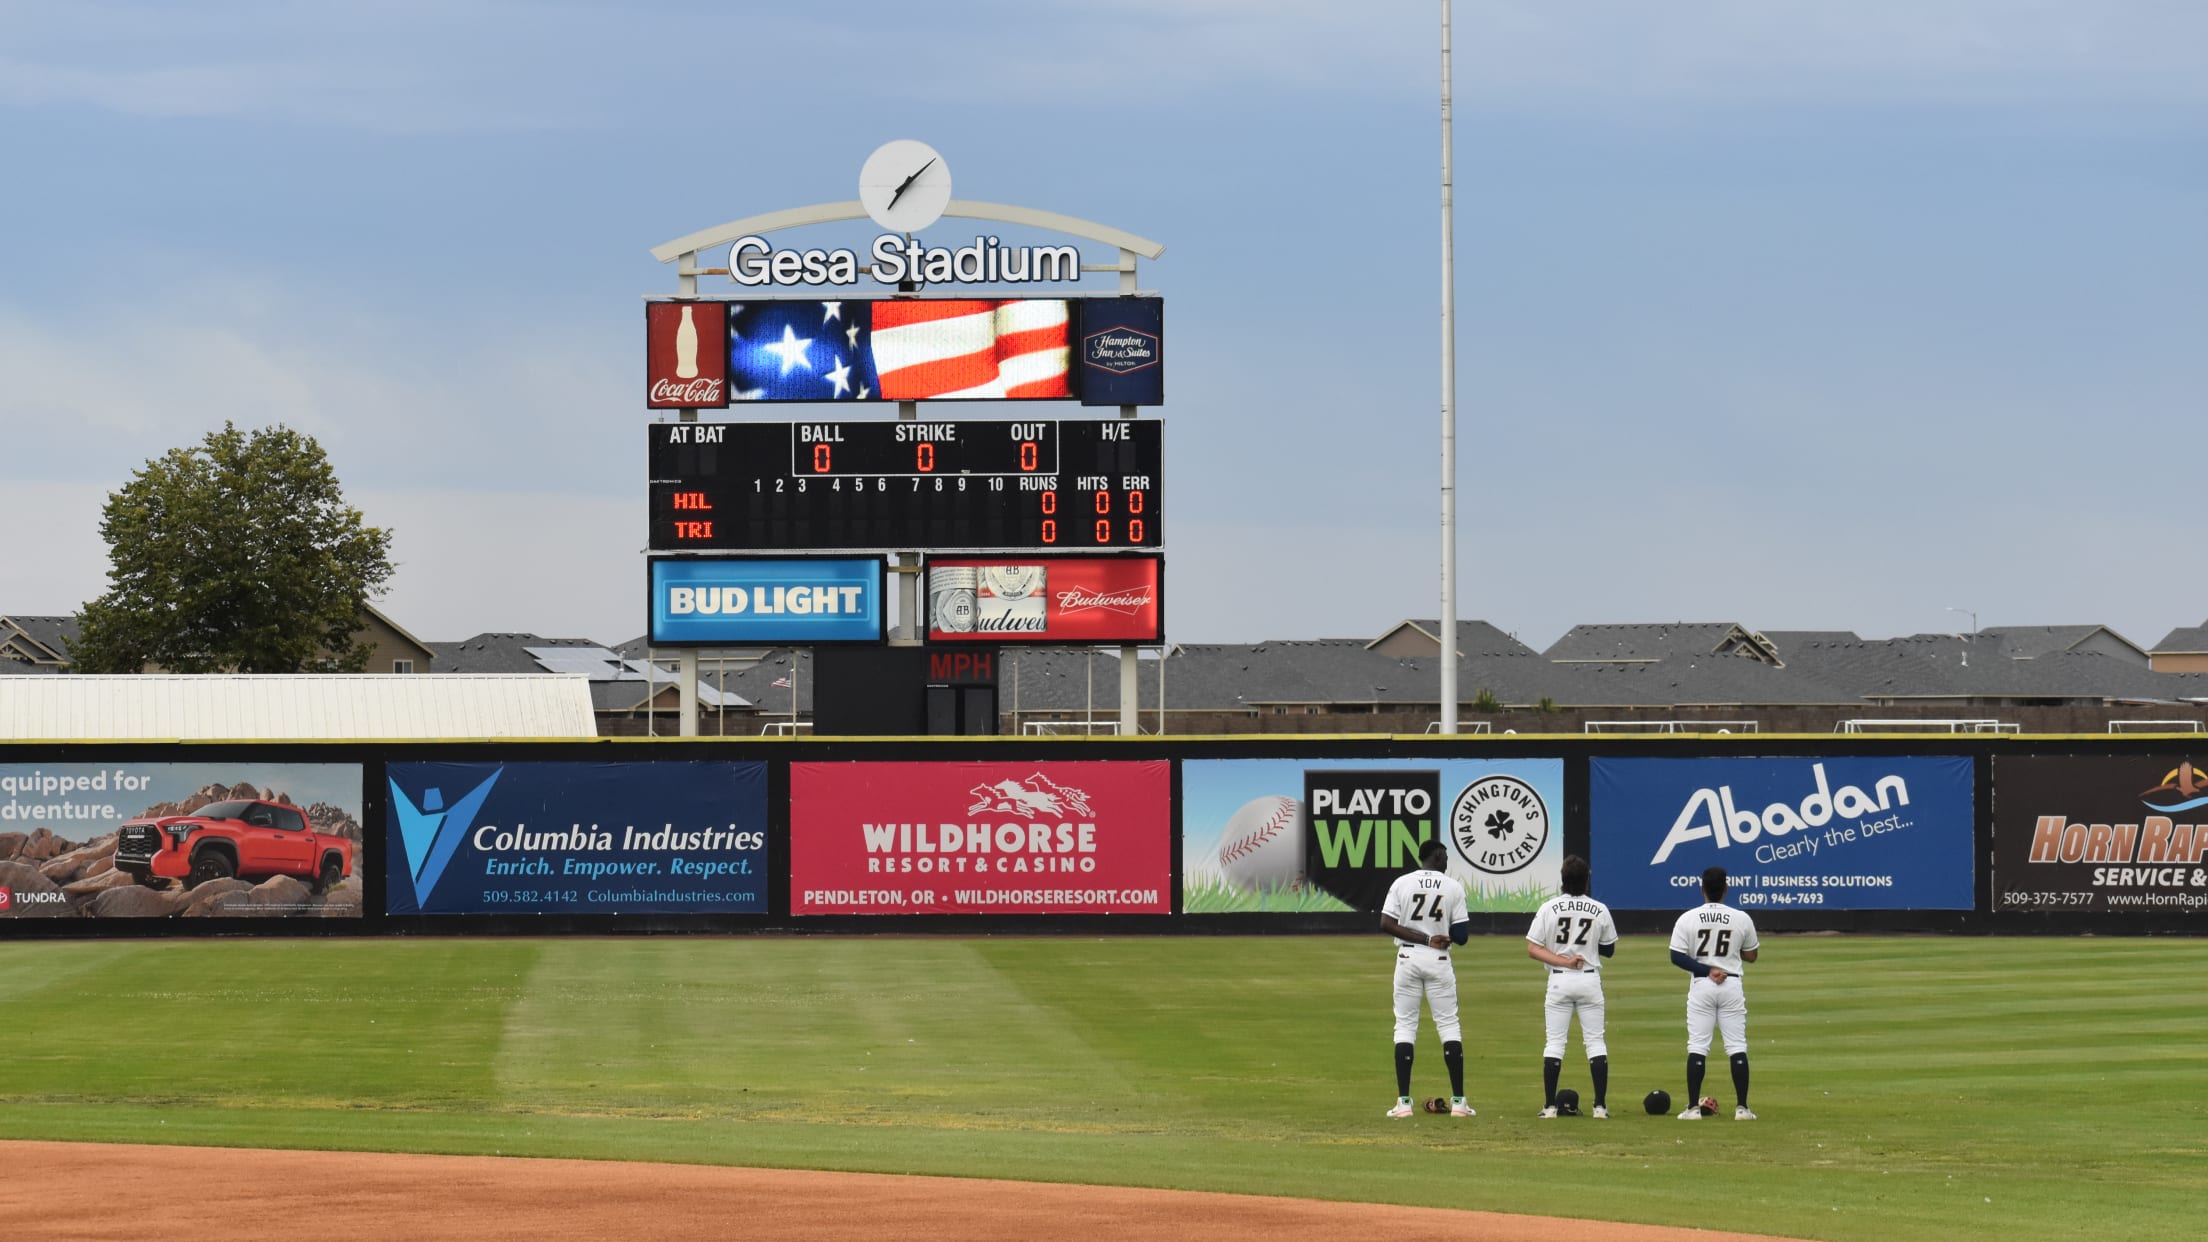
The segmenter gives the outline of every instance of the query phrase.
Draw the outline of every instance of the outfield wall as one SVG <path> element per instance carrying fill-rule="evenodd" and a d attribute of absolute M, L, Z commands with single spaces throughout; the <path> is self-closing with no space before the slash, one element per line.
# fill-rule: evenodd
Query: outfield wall
<path fill-rule="evenodd" d="M 1595 889 L 1629 933 L 1660 931 L 1697 898 L 1696 876 L 1715 863 L 1736 877 L 1731 898 L 1767 929 L 2092 934 L 2192 933 L 2208 919 L 2208 780 L 2192 771 L 2192 736 L 1258 737 L 1229 738 L 641 740 L 483 742 L 0 744 L 0 934 L 16 936 L 605 934 L 612 933 L 1132 933 L 1371 932 L 1380 896 L 1429 835 L 1445 839 L 1479 931 L 1520 933 L 1571 852 L 1591 859 Z M 274 848 L 350 852 L 350 874 L 329 887 L 270 873 L 141 886 L 115 865 L 135 866 L 152 835 L 125 823 L 256 798 L 300 807 L 306 823 Z"/>

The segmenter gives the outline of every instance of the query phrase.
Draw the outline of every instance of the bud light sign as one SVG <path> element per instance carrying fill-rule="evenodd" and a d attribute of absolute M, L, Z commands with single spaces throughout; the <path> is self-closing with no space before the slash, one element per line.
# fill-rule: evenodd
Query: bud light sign
<path fill-rule="evenodd" d="M 1700 904 L 1699 877 L 1708 866 L 1724 866 L 1730 878 L 1731 900 L 1747 910 L 1973 909 L 1973 784 L 1970 758 L 1899 756 L 1725 759 L 1592 759 L 1590 840 L 1595 894 L 1619 909 L 1673 909 Z"/>
<path fill-rule="evenodd" d="M 656 646 L 728 646 L 883 641 L 884 633 L 883 587 L 887 562 L 878 556 L 831 558 L 653 558 L 649 563 L 649 640 Z"/>

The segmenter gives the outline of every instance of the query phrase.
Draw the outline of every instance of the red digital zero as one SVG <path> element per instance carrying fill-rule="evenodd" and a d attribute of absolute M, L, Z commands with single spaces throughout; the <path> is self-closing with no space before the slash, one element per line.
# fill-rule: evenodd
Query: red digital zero
<path fill-rule="evenodd" d="M 727 306 L 719 302 L 656 302 L 647 304 L 647 408 L 725 408 L 729 403 L 727 379 L 728 357 Z"/>

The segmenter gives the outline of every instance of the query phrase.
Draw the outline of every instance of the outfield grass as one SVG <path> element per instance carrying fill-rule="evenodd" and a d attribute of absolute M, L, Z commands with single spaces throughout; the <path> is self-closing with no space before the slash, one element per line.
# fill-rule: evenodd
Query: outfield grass
<path fill-rule="evenodd" d="M 1459 953 L 1475 1119 L 1389 1121 L 1389 950 L 1377 936 L 1312 938 L 953 939 L 817 938 L 16 943 L 0 959 L 0 1003 L 9 1022 L 0 1071 L 0 1137 L 573 1156 L 951 1174 L 1210 1189 L 1651 1221 L 1839 1239 L 2197 1237 L 2208 1192 L 2208 1001 L 2196 981 L 2208 966 L 2208 940 L 1770 937 L 1749 981 L 1757 1124 L 1647 1118 L 1637 1101 L 1652 1086 L 1681 1095 L 1684 983 L 1652 937 L 1628 938 L 1609 976 L 1615 1120 L 1538 1121 L 1541 974 L 1514 937 L 1481 938 Z M 1428 1027 L 1415 1089 L 1443 1093 L 1443 1066 Z M 1565 1084 L 1588 1089 L 1576 1035 Z M 1709 1088 L 1731 1102 L 1722 1055 L 1715 1055 Z"/>

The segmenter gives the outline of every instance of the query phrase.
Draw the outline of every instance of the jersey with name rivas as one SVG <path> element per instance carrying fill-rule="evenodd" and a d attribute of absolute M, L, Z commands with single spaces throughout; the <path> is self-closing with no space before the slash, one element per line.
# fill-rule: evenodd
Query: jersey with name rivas
<path fill-rule="evenodd" d="M 1391 884 L 1381 912 L 1406 928 L 1427 936 L 1447 936 L 1453 923 L 1468 921 L 1463 884 L 1446 873 L 1422 869 L 1401 875 Z M 1433 949 L 1430 944 L 1415 946 L 1400 940 L 1392 940 L 1397 949 L 1438 958 L 1447 951 Z"/>
<path fill-rule="evenodd" d="M 1611 913 L 1604 903 L 1587 896 L 1561 895 L 1544 904 L 1537 912 L 1527 934 L 1527 939 L 1565 957 L 1580 955 L 1586 959 L 1585 972 L 1600 972 L 1600 946 L 1616 944 L 1617 933 Z"/>
<path fill-rule="evenodd" d="M 1741 952 L 1760 948 L 1752 918 L 1743 911 L 1713 902 L 1684 912 L 1675 924 L 1670 943 L 1671 950 L 1682 952 L 1706 965 L 1723 970 L 1730 976 L 1743 976 Z"/>

